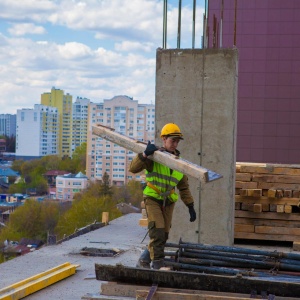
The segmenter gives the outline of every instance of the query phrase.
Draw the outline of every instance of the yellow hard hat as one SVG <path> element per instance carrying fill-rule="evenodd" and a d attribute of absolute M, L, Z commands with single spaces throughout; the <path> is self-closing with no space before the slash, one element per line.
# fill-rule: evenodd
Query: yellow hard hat
<path fill-rule="evenodd" d="M 161 133 L 161 137 L 166 136 L 172 136 L 176 137 L 180 139 L 183 139 L 183 136 L 178 125 L 177 125 L 173 123 L 168 123 L 162 128 Z"/>

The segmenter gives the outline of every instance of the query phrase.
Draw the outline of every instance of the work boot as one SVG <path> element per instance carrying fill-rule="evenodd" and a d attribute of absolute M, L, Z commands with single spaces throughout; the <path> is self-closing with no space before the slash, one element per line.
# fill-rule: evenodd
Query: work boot
<path fill-rule="evenodd" d="M 136 267 L 142 268 L 146 268 L 150 269 L 151 258 L 150 257 L 150 251 L 149 253 L 148 249 L 145 249 L 141 255 L 137 263 Z"/>
<path fill-rule="evenodd" d="M 164 263 L 164 259 L 161 259 L 157 260 L 153 260 L 152 263 L 152 269 L 154 269 L 158 270 L 163 267 L 165 266 Z"/>

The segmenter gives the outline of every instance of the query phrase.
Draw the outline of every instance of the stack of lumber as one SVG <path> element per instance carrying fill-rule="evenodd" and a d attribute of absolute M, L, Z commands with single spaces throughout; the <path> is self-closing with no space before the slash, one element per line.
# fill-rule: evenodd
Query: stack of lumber
<path fill-rule="evenodd" d="M 257 163 L 236 163 L 235 196 L 235 231 L 234 235 L 235 239 L 263 240 L 272 241 L 284 241 L 293 242 L 293 249 L 300 252 L 300 165 L 267 164 Z M 142 217 L 139 222 L 139 226 L 147 226 L 147 218 L 144 206 L 142 206 Z"/>
<path fill-rule="evenodd" d="M 262 240 L 287 241 L 294 242 L 294 251 L 300 239 L 300 165 L 261 164 L 241 163 L 236 163 L 236 170 L 235 193 L 235 238 Z"/>

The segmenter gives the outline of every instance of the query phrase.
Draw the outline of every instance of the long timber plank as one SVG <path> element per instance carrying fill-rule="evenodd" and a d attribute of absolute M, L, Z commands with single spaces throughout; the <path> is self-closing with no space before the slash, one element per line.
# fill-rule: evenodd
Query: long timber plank
<path fill-rule="evenodd" d="M 298 221 L 294 221 L 276 220 L 272 219 L 272 220 L 265 219 L 245 218 L 235 218 L 235 225 L 245 225 L 264 226 L 282 227 L 289 228 L 300 228 L 300 217 Z"/>
<path fill-rule="evenodd" d="M 227 276 L 215 275 L 200 273 L 184 272 L 160 270 L 144 269 L 128 267 L 121 265 L 112 266 L 112 265 L 95 264 L 96 279 L 104 281 L 114 281 L 147 285 L 158 284 L 159 287 L 167 287 L 171 288 L 204 290 L 211 291 L 219 291 L 233 293 L 245 293 L 249 294 L 254 290 L 259 292 L 262 291 L 266 291 L 277 296 L 288 297 L 300 296 L 300 280 L 299 282 L 284 280 L 274 276 L 265 278 L 259 277 Z"/>
<path fill-rule="evenodd" d="M 80 265 L 74 265 L 67 262 L 63 264 L 51 269 L 39 274 L 33 276 L 21 281 L 4 288 L 0 290 L 0 300 L 9 300 L 20 299 L 25 297 L 39 290 L 57 282 L 76 273 L 76 268 Z"/>
<path fill-rule="evenodd" d="M 300 204 L 300 199 L 298 198 L 289 198 L 285 197 L 281 198 L 269 198 L 264 196 L 257 198 L 245 196 L 235 195 L 235 202 L 257 203 L 266 204 L 286 204 L 290 205 L 297 206 Z"/>
<path fill-rule="evenodd" d="M 270 234 L 243 232 L 235 232 L 234 234 L 234 238 L 237 239 L 244 239 L 259 240 L 270 241 L 274 241 L 291 242 L 300 241 L 300 237 L 297 235 L 292 235 L 284 234 L 286 235 L 278 234 Z"/>
<path fill-rule="evenodd" d="M 148 158 L 163 164 L 170 168 L 191 176 L 198 179 L 203 182 L 206 183 L 222 178 L 222 175 L 221 175 L 203 167 L 190 162 L 165 151 L 157 151 L 151 156 Z M 146 144 L 137 140 L 131 138 L 116 132 L 111 128 L 100 125 L 92 126 L 92 133 L 109 141 L 119 145 L 123 147 L 136 153 L 140 153 L 144 151 L 146 147 Z"/>
<path fill-rule="evenodd" d="M 290 214 L 270 212 L 255 213 L 253 212 L 239 210 L 235 210 L 235 217 L 242 218 L 264 219 L 268 220 L 266 219 L 272 220 L 270 219 L 278 220 L 295 221 L 299 221 L 299 214 Z"/>

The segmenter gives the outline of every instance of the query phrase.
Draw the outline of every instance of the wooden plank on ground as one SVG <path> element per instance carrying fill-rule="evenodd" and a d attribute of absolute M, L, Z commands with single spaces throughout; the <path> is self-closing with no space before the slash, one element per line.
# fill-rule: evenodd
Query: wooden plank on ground
<path fill-rule="evenodd" d="M 255 203 L 253 206 L 253 212 L 256 213 L 261 213 L 262 211 L 262 204 L 258 203 Z"/>
<path fill-rule="evenodd" d="M 249 173 L 236 173 L 236 177 L 235 180 L 240 181 L 251 181 L 251 176 L 253 176 Z"/>
<path fill-rule="evenodd" d="M 300 199 L 298 198 L 276 198 L 272 199 L 263 196 L 259 198 L 246 197 L 238 195 L 235 195 L 235 201 L 238 202 L 254 203 L 267 204 L 281 204 L 286 205 L 299 206 L 300 204 Z"/>
<path fill-rule="evenodd" d="M 235 224 L 234 227 L 234 231 L 237 232 L 254 232 L 252 233 L 256 232 L 254 230 L 254 225 L 239 224 Z"/>
<path fill-rule="evenodd" d="M 258 183 L 256 182 L 247 182 L 239 181 L 235 181 L 235 188 L 248 189 L 254 189 L 258 188 Z"/>
<path fill-rule="evenodd" d="M 279 183 L 267 182 L 257 182 L 257 187 L 255 188 L 264 189 L 281 189 L 285 190 L 286 189 L 299 190 L 300 188 L 300 184 L 298 183 L 283 183 L 277 182 Z"/>
<path fill-rule="evenodd" d="M 284 212 L 287 213 L 292 213 L 292 206 L 290 205 L 284 205 Z"/>
<path fill-rule="evenodd" d="M 157 291 L 153 296 L 151 299 L 154 300 L 249 300 L 249 296 L 244 297 L 238 296 L 227 296 L 223 294 L 218 295 L 202 294 L 204 295 L 195 294 L 191 294 L 179 292 L 179 291 L 175 293 L 171 292 L 165 292 Z M 136 300 L 145 300 L 148 292 L 144 290 L 138 290 L 136 293 Z"/>
<path fill-rule="evenodd" d="M 276 174 L 269 175 L 253 174 L 252 177 L 252 181 L 256 182 L 260 182 L 279 183 L 295 183 L 299 184 L 300 182 L 300 176 L 298 175 L 274 175 Z"/>
<path fill-rule="evenodd" d="M 300 236 L 300 228 L 289 228 L 283 227 L 265 226 L 255 226 L 255 233 L 270 234 L 283 235 L 287 235 Z"/>
<path fill-rule="evenodd" d="M 258 173 L 265 174 L 277 174 L 296 175 L 300 175 L 300 170 L 299 165 L 294 166 L 290 165 L 286 165 L 284 168 L 282 165 L 278 165 L 272 164 L 274 165 L 268 164 L 269 165 L 264 164 L 258 165 L 250 165 L 244 164 L 246 165 L 240 165 L 239 168 L 239 172 L 244 173 L 253 173 L 260 174 Z"/>
<path fill-rule="evenodd" d="M 217 275 L 200 273 L 171 271 L 147 269 L 136 268 L 119 265 L 115 265 L 95 264 L 95 271 L 97 280 L 106 281 L 114 281 L 130 283 L 134 282 L 134 283 L 142 285 L 152 285 L 154 281 L 159 287 L 180 288 L 215 291 L 227 293 L 245 293 L 249 294 L 252 290 L 263 291 L 267 291 L 271 294 L 284 297 L 293 297 L 296 295 L 300 295 L 300 282 L 293 282 L 287 281 L 284 277 L 276 276 L 276 282 L 273 277 L 272 279 L 256 277 Z"/>
<path fill-rule="evenodd" d="M 109 296 L 122 297 L 127 297 L 134 298 L 136 297 L 136 293 L 141 291 L 145 292 L 149 290 L 152 286 L 129 284 L 118 282 L 110 282 L 104 283 L 104 281 L 101 285 L 101 295 Z M 221 299 L 216 297 L 233 297 L 233 299 L 250 299 L 250 294 L 233 293 L 229 293 L 213 291 L 200 290 L 186 289 L 182 289 L 166 288 L 158 287 L 157 292 L 162 293 L 170 293 L 169 298 L 165 298 L 169 300 L 177 299 L 172 297 L 173 296 L 180 294 L 184 296 L 188 296 L 188 295 L 192 296 L 194 295 L 210 297 L 215 297 L 211 299 Z M 296 298 L 276 296 L 276 300 L 296 300 Z M 220 298 L 226 300 L 232 299 L 230 298 Z M 211 298 L 202 298 L 205 299 L 209 299 Z M 162 296 L 161 294 L 158 296 Z"/>
<path fill-rule="evenodd" d="M 277 227 L 296 228 L 300 228 L 300 217 L 298 221 L 275 220 L 274 219 L 270 220 L 266 219 L 250 218 L 240 218 L 236 217 L 235 220 L 235 224 L 239 224 L 259 226 L 272 226 Z"/>
<path fill-rule="evenodd" d="M 148 225 L 148 219 L 146 218 L 143 218 L 139 219 L 139 226 L 143 227 L 147 227 Z"/>
<path fill-rule="evenodd" d="M 257 233 L 239 232 L 235 232 L 234 234 L 234 238 L 237 239 L 244 239 L 257 240 L 276 241 L 284 241 L 291 242 L 298 241 L 299 239 L 299 235 L 290 235 L 284 234 L 286 235 L 276 234 L 267 234 Z"/>
<path fill-rule="evenodd" d="M 280 214 L 272 212 L 264 212 L 259 214 L 247 211 L 237 210 L 235 212 L 235 217 L 244 218 L 251 218 L 255 219 L 256 218 L 267 219 L 292 221 L 299 221 L 300 215 L 295 213 L 289 214 Z"/>

